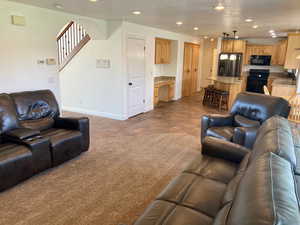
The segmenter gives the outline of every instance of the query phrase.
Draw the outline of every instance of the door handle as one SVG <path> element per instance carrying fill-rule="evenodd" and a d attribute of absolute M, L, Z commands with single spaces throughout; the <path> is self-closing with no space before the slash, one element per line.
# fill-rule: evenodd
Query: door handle
<path fill-rule="evenodd" d="M 132 82 L 129 82 L 128 85 L 131 86 L 133 85 Z"/>

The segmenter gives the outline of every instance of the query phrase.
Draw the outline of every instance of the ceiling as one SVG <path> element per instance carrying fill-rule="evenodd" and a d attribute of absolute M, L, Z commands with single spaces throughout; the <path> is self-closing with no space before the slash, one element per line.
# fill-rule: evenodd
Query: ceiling
<path fill-rule="evenodd" d="M 96 18 L 111 20 L 122 20 L 187 34 L 201 36 L 205 35 L 214 37 L 221 36 L 223 32 L 231 32 L 237 29 L 239 37 L 270 37 L 268 30 L 274 30 L 279 34 L 283 35 L 290 30 L 294 31 L 300 29 L 300 4 L 299 0 L 204 0 L 99 0 L 93 3 L 88 0 L 13 0 L 13 1 L 76 14 Z M 221 11 L 214 10 L 214 6 L 220 1 L 225 5 L 225 10 Z M 133 10 L 139 10 L 143 13 L 140 15 L 132 15 Z M 245 18 L 252 18 L 254 21 L 250 23 L 245 22 Z M 63 9 L 56 9 L 55 4 L 63 5 Z M 176 25 L 176 21 L 182 21 L 183 25 L 180 26 Z M 252 28 L 253 25 L 258 25 L 257 29 Z M 198 31 L 193 30 L 194 27 L 199 27 Z"/>

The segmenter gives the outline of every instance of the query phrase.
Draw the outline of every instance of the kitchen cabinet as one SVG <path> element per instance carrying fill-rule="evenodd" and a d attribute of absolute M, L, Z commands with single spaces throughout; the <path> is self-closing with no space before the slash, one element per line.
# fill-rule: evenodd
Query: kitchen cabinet
<path fill-rule="evenodd" d="M 155 106 L 160 102 L 158 101 L 168 102 L 173 100 L 175 91 L 175 78 L 171 77 L 158 77 L 155 79 L 154 92 L 154 106 Z"/>
<path fill-rule="evenodd" d="M 271 65 L 276 65 L 276 46 L 274 45 L 247 45 L 246 50 L 246 64 L 250 64 L 250 61 L 251 55 L 271 55 L 272 57 Z"/>
<path fill-rule="evenodd" d="M 300 60 L 295 58 L 300 55 L 300 34 L 296 34 L 296 33 L 294 34 L 289 34 L 288 37 L 288 43 L 287 47 L 286 58 L 284 66 L 285 69 L 295 69 L 299 68 L 300 64 Z"/>
<path fill-rule="evenodd" d="M 182 91 L 182 95 L 183 97 L 187 96 L 191 96 L 193 94 L 197 91 L 197 85 L 199 66 L 200 46 L 196 44 L 189 43 L 185 43 L 184 54 L 184 67 L 183 74 Z"/>
<path fill-rule="evenodd" d="M 244 40 L 222 40 L 222 52 L 229 53 L 245 53 L 246 49 L 246 41 Z"/>
<path fill-rule="evenodd" d="M 277 65 L 281 65 L 282 67 L 285 63 L 286 58 L 287 46 L 288 41 L 287 40 L 283 40 L 279 41 L 276 45 L 276 51 L 274 59 L 275 57 L 275 64 Z"/>
<path fill-rule="evenodd" d="M 246 43 L 248 43 L 244 40 L 222 40 L 222 52 L 227 53 L 242 53 L 243 55 L 243 64 L 247 63 L 246 62 Z"/>
<path fill-rule="evenodd" d="M 158 38 L 156 38 L 155 45 L 155 64 L 170 64 L 171 60 L 171 40 L 164 39 Z"/>

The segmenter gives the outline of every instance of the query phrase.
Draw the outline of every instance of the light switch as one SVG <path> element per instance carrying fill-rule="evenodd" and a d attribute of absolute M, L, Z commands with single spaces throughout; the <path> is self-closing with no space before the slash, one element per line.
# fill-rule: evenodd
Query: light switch
<path fill-rule="evenodd" d="M 56 65 L 56 61 L 55 58 L 47 58 L 46 60 L 46 64 L 49 65 Z"/>
<path fill-rule="evenodd" d="M 111 67 L 111 64 L 109 59 L 97 59 L 96 62 L 96 68 L 102 68 L 107 69 Z"/>
<path fill-rule="evenodd" d="M 13 15 L 11 16 L 12 20 L 12 23 L 13 25 L 24 26 L 26 25 L 26 21 L 24 16 L 19 16 Z"/>

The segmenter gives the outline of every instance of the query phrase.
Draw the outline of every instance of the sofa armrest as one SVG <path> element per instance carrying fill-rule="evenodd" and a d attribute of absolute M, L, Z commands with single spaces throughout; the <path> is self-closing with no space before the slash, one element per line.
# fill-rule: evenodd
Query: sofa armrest
<path fill-rule="evenodd" d="M 233 124 L 233 115 L 229 114 L 223 115 L 216 114 L 212 114 L 210 115 L 206 115 L 202 116 L 201 125 L 201 141 L 203 144 L 204 138 L 205 138 L 207 129 L 211 127 L 226 126 L 232 126 Z"/>
<path fill-rule="evenodd" d="M 55 119 L 54 127 L 57 128 L 69 129 L 73 130 L 77 130 L 81 132 L 82 134 L 82 145 L 83 151 L 87 151 L 89 149 L 90 139 L 89 123 L 89 119 L 87 117 L 75 118 L 62 118 L 60 117 Z"/>
<path fill-rule="evenodd" d="M 237 144 L 241 145 L 250 149 L 252 149 L 256 138 L 259 127 L 236 127 L 234 131 L 233 142 Z"/>
<path fill-rule="evenodd" d="M 236 163 L 240 163 L 242 160 L 251 150 L 240 145 L 233 143 L 220 139 L 212 137 L 205 137 L 205 138 L 202 145 L 202 153 L 209 156 L 219 158 L 230 161 Z"/>
<path fill-rule="evenodd" d="M 18 128 L 9 131 L 3 134 L 5 139 L 13 141 L 14 140 L 22 140 L 30 138 L 36 136 L 40 135 L 40 131 L 32 129 L 26 128 Z"/>

